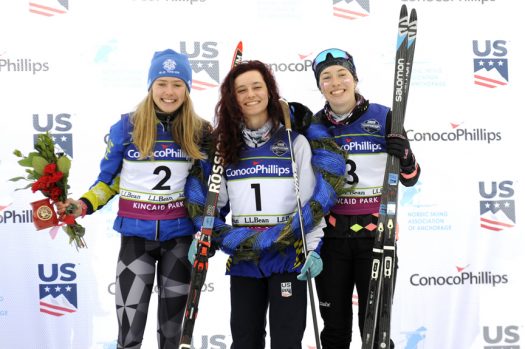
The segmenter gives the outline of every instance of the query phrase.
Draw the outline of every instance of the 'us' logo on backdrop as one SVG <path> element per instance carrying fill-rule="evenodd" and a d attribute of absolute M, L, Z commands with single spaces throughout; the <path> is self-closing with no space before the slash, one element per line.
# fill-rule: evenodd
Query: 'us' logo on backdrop
<path fill-rule="evenodd" d="M 514 227 L 516 222 L 515 211 L 515 202 L 511 199 L 515 193 L 512 187 L 513 183 L 514 182 L 506 180 L 499 183 L 495 182 L 490 182 L 490 189 L 487 189 L 486 182 L 479 182 L 479 194 L 485 199 L 491 199 L 489 200 L 480 200 L 480 224 L 483 229 L 494 231 L 501 231 L 501 230 Z"/>
<path fill-rule="evenodd" d="M 57 114 L 48 114 L 45 116 L 38 114 L 33 114 L 33 128 L 40 133 L 49 132 L 55 144 L 57 152 L 63 152 L 72 158 L 73 156 L 73 137 L 72 133 L 66 131 L 71 131 L 72 127 L 72 123 L 70 121 L 71 115 L 66 113 L 61 113 Z M 39 134 L 33 134 L 34 142 L 35 144 Z"/>
<path fill-rule="evenodd" d="M 349 20 L 353 20 L 366 17 L 370 15 L 370 4 L 369 0 L 333 0 L 333 16 Z"/>
<path fill-rule="evenodd" d="M 31 13 L 48 17 L 61 14 L 64 14 L 68 12 L 68 0 L 33 0 L 29 2 L 29 11 Z"/>
<path fill-rule="evenodd" d="M 498 40 L 491 42 L 489 39 L 482 42 L 475 40 L 473 42 L 473 51 L 476 57 L 474 60 L 474 83 L 480 86 L 490 88 L 494 88 L 507 85 L 509 80 L 508 71 L 508 61 L 505 57 L 507 56 L 506 41 L 502 40 Z"/>
<path fill-rule="evenodd" d="M 216 47 L 218 42 L 193 42 L 193 48 L 189 48 L 186 42 L 180 42 L 180 51 L 188 56 L 194 74 L 192 84 L 192 89 L 197 90 L 205 90 L 218 87 L 220 79 L 219 74 L 219 62 L 218 57 L 219 53 Z"/>
<path fill-rule="evenodd" d="M 47 266 L 43 264 L 38 264 L 38 272 L 41 283 L 39 285 L 40 312 L 57 317 L 76 312 L 78 308 L 77 299 L 77 284 L 72 282 L 76 280 L 76 274 L 74 270 L 75 265 L 71 263 L 65 263 L 60 265 L 56 264 L 52 264 Z"/>

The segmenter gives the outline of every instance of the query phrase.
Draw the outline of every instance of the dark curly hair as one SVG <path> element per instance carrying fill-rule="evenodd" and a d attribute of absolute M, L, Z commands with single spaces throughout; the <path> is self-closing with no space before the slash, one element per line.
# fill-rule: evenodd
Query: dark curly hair
<path fill-rule="evenodd" d="M 220 89 L 220 98 L 215 108 L 215 129 L 213 133 L 214 149 L 218 149 L 220 155 L 224 161 L 224 165 L 231 164 L 236 164 L 239 160 L 240 151 L 242 147 L 243 143 L 240 126 L 243 122 L 243 116 L 240 105 L 237 103 L 234 84 L 237 77 L 245 72 L 256 70 L 261 74 L 266 85 L 269 94 L 268 113 L 270 120 L 272 120 L 274 130 L 278 127 L 279 123 L 283 121 L 283 113 L 279 101 L 280 97 L 278 87 L 274 76 L 269 66 L 257 60 L 245 61 L 231 69 L 222 83 Z"/>

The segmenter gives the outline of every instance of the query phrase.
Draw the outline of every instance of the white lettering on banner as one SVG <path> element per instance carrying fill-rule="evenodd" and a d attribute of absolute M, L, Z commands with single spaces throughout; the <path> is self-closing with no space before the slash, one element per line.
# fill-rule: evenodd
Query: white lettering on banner
<path fill-rule="evenodd" d="M 286 167 L 282 167 L 277 165 L 264 165 L 260 164 L 255 166 L 247 168 L 239 169 L 227 169 L 225 174 L 229 177 L 234 177 L 246 175 L 270 174 L 279 176 L 288 175 L 290 174 L 290 169 Z"/>
<path fill-rule="evenodd" d="M 221 161 L 220 157 L 216 155 L 215 157 L 214 155 L 214 164 L 212 169 L 212 173 L 209 180 L 209 191 L 216 193 L 220 193 L 220 188 L 222 177 L 223 172 L 224 174 L 224 169 L 222 165 L 221 166 Z"/>
<path fill-rule="evenodd" d="M 380 203 L 380 197 L 359 198 L 340 197 L 342 198 L 338 198 L 337 203 L 341 205 L 348 205 L 361 204 Z"/>
<path fill-rule="evenodd" d="M 340 148 L 348 152 L 363 151 L 368 151 L 373 153 L 376 152 L 381 151 L 381 145 L 379 144 L 368 141 L 364 141 L 366 142 L 352 142 L 341 145 Z"/>
<path fill-rule="evenodd" d="M 178 201 L 176 202 L 168 203 L 168 209 L 172 209 L 184 207 L 184 202 L 182 201 Z"/>
<path fill-rule="evenodd" d="M 395 101 L 398 102 L 402 102 L 403 98 L 403 93 L 405 82 L 405 62 L 404 58 L 400 57 L 397 63 L 396 81 L 395 84 L 396 85 L 395 94 Z"/>
<path fill-rule="evenodd" d="M 371 198 L 359 198 L 359 203 L 380 203 L 379 197 L 373 197 Z"/>
<path fill-rule="evenodd" d="M 176 202 L 172 202 L 167 204 L 156 204 L 146 203 L 134 202 L 133 204 L 133 208 L 136 209 L 153 211 L 169 209 L 172 209 L 184 207 L 184 202 L 182 201 L 178 201 Z"/>
<path fill-rule="evenodd" d="M 180 149 L 166 148 L 168 149 L 156 150 L 153 153 L 154 158 L 157 159 L 169 158 L 182 159 L 189 161 L 190 160 L 184 152 Z M 127 151 L 127 156 L 130 158 L 137 159 L 140 157 L 140 153 L 136 150 L 131 149 Z"/>
<path fill-rule="evenodd" d="M 149 210 L 153 211 L 154 210 L 165 210 L 167 206 L 163 205 L 156 204 L 140 203 L 135 202 L 134 201 L 133 206 L 134 209 Z"/>

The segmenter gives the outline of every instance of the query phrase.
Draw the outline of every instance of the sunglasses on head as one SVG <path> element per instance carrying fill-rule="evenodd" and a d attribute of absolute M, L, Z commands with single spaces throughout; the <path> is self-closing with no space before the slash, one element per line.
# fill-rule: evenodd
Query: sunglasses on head
<path fill-rule="evenodd" d="M 328 49 L 321 52 L 317 55 L 313 61 L 312 66 L 313 70 L 316 70 L 317 66 L 328 58 L 329 54 L 333 59 L 338 58 L 346 59 L 351 60 L 352 58 L 348 53 L 342 50 L 334 48 L 330 49 Z"/>

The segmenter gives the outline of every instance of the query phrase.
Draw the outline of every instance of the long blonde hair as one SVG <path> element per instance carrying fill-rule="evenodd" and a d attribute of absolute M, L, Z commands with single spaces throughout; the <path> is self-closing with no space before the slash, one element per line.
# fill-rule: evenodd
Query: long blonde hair
<path fill-rule="evenodd" d="M 171 130 L 174 141 L 181 146 L 188 156 L 194 159 L 202 159 L 206 157 L 200 150 L 199 145 L 205 132 L 210 130 L 211 126 L 208 122 L 196 114 L 188 90 L 186 89 L 185 96 L 185 100 L 177 112 L 176 110 L 177 115 L 173 121 Z M 155 105 L 151 90 L 150 90 L 147 96 L 140 102 L 131 118 L 133 126 L 132 138 L 133 142 L 140 152 L 140 159 L 153 157 L 153 152 L 157 136 L 157 124 L 158 122 L 155 111 Z"/>

